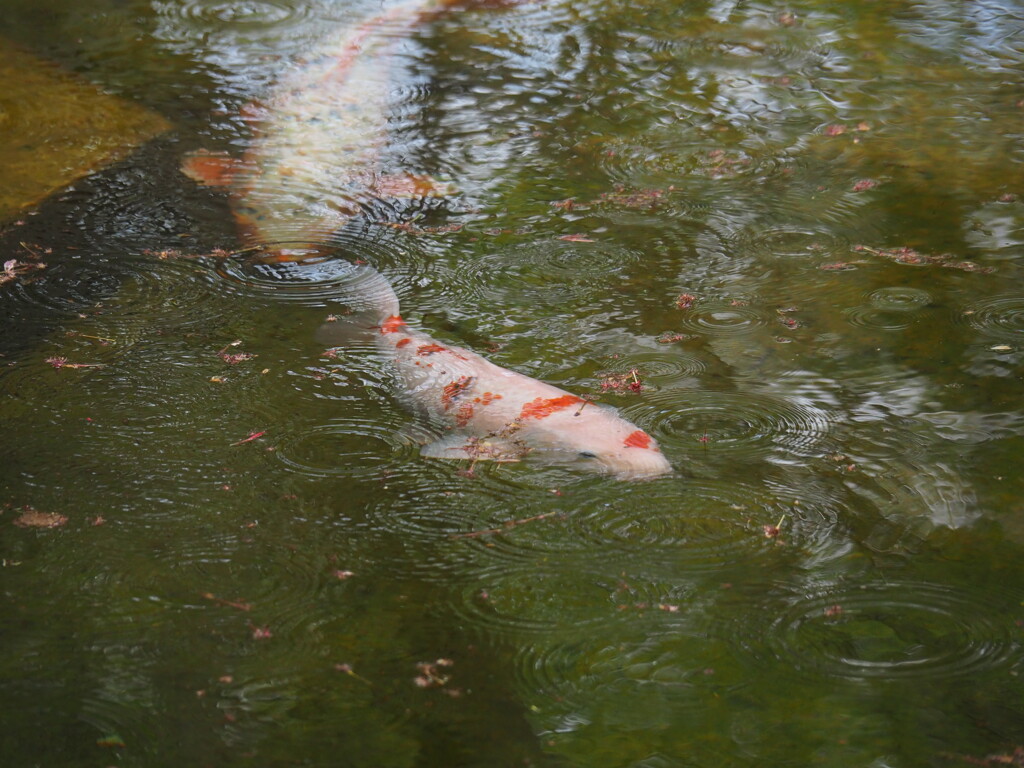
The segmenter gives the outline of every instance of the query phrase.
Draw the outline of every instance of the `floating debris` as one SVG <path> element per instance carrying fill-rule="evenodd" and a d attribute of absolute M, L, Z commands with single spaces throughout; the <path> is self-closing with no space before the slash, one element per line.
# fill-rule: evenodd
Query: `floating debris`
<path fill-rule="evenodd" d="M 20 261 L 17 259 L 10 259 L 3 263 L 3 270 L 0 274 L 0 286 L 13 281 L 20 277 L 46 268 L 46 264 L 38 261 Z"/>
<path fill-rule="evenodd" d="M 228 349 L 242 344 L 242 340 L 236 340 L 217 352 L 218 356 L 225 362 L 230 365 L 234 365 L 256 357 L 256 354 L 243 352 L 237 353 L 228 353 Z"/>
<path fill-rule="evenodd" d="M 46 529 L 60 527 L 66 524 L 68 520 L 66 516 L 61 514 L 48 512 L 42 512 L 27 506 L 23 507 L 19 515 L 14 521 L 15 526 L 27 528 L 42 528 Z"/>
<path fill-rule="evenodd" d="M 687 310 L 691 309 L 694 304 L 697 300 L 697 297 L 688 293 L 682 293 L 677 298 L 675 302 L 676 309 Z"/>
<path fill-rule="evenodd" d="M 443 234 L 459 232 L 463 229 L 463 224 L 459 223 L 455 223 L 435 226 L 419 226 L 410 222 L 378 222 L 383 226 L 403 232 L 412 235 Z"/>
<path fill-rule="evenodd" d="M 444 658 L 440 658 L 432 662 L 419 662 L 415 665 L 421 674 L 414 679 L 414 683 L 420 688 L 439 687 L 446 685 L 450 681 L 450 676 L 441 672 L 440 668 L 449 668 L 455 664 L 451 659 Z"/>
<path fill-rule="evenodd" d="M 246 437 L 242 439 L 231 444 L 232 447 L 241 445 L 258 439 L 266 434 L 266 430 L 262 430 L 264 431 L 252 432 Z"/>
<path fill-rule="evenodd" d="M 995 271 L 994 267 L 982 267 L 973 262 L 960 260 L 949 254 L 925 254 L 908 247 L 901 247 L 890 249 L 877 249 L 862 245 L 855 245 L 853 251 L 868 253 L 885 258 L 898 263 L 910 265 L 929 265 L 975 273 L 987 274 Z"/>
<path fill-rule="evenodd" d="M 612 391 L 616 392 L 629 391 L 635 393 L 639 393 L 645 389 L 639 374 L 639 368 L 632 368 L 625 373 L 607 373 L 603 375 L 600 385 L 600 392 L 607 392 Z"/>
<path fill-rule="evenodd" d="M 94 363 L 70 363 L 67 358 L 62 356 L 53 356 L 45 359 L 46 363 L 57 369 L 67 368 L 72 369 L 89 368 L 104 367 L 106 364 Z"/>

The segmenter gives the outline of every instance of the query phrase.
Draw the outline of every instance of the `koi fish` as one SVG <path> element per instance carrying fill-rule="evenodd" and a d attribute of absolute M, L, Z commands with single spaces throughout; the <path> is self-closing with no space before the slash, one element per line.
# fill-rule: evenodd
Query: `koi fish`
<path fill-rule="evenodd" d="M 322 243 L 373 200 L 388 197 L 419 197 L 445 195 L 452 187 L 413 173 L 386 174 L 382 167 L 382 151 L 386 146 L 396 46 L 425 19 L 454 4 L 455 0 L 406 0 L 385 12 L 328 38 L 323 45 L 282 78 L 265 101 L 249 106 L 243 115 L 253 128 L 246 152 L 239 158 L 200 150 L 185 158 L 183 172 L 198 183 L 229 189 L 231 207 L 244 243 L 279 255 L 283 261 L 306 254 L 302 247 Z"/>
<path fill-rule="evenodd" d="M 360 298 L 373 306 L 359 314 L 361 321 L 324 323 L 320 338 L 325 341 L 359 325 L 391 362 L 397 375 L 399 397 L 407 407 L 444 431 L 441 438 L 420 448 L 423 457 L 441 459 L 516 461 L 531 453 L 551 462 L 569 464 L 626 479 L 653 478 L 673 471 L 653 437 L 607 406 L 596 404 L 569 392 L 494 364 L 468 349 L 445 344 L 409 326 L 399 313 L 399 300 L 387 280 L 368 265 L 352 265 L 354 284 L 359 286 Z"/>

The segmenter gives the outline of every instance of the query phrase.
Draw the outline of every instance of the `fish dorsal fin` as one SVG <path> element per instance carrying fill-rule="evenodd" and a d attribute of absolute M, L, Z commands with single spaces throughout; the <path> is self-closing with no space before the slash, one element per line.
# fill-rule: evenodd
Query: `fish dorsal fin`
<path fill-rule="evenodd" d="M 187 176 L 197 182 L 209 186 L 218 187 L 231 185 L 243 167 L 243 162 L 224 153 L 217 153 L 204 150 L 199 150 L 186 156 L 182 163 L 182 172 Z"/>

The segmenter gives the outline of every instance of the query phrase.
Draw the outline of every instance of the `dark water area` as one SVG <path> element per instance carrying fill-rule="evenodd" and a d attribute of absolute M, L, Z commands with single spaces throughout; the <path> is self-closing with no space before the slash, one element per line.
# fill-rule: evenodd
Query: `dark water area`
<path fill-rule="evenodd" d="M 332 84 L 300 85 L 339 52 L 331 43 L 397 5 L 288 0 L 8 0 L 2 9 L 4 94 L 0 98 L 0 324 L 0 764 L 15 766 L 824 766 L 1024 765 L 1024 386 L 1024 6 L 1006 2 L 529 3 L 460 8 L 380 25 L 386 56 L 366 43 L 353 58 L 352 119 L 334 121 L 306 111 Z M 437 428 L 408 407 L 388 358 L 362 340 L 326 343 L 321 326 L 360 303 L 350 264 L 368 262 L 393 284 L 409 324 L 519 372 L 613 407 L 656 439 L 676 471 L 647 481 L 626 481 L 529 456 L 515 463 L 439 461 L 419 455 Z M 229 190 L 202 186 L 180 171 L 198 149 L 250 163 Z M 449 195 L 396 197 L 361 181 L 368 151 L 381 178 L 432 177 Z M 295 262 L 261 258 L 301 244 L 317 257 Z"/>

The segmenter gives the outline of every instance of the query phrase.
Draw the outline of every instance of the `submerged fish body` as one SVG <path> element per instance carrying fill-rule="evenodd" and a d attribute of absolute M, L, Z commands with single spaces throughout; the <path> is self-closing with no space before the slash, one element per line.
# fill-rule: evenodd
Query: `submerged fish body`
<path fill-rule="evenodd" d="M 245 115 L 253 130 L 249 148 L 240 159 L 198 151 L 184 161 L 184 173 L 203 184 L 230 188 L 232 209 L 247 246 L 269 246 L 323 242 L 374 199 L 386 197 L 419 197 L 444 193 L 448 187 L 412 173 L 383 174 L 380 159 L 387 142 L 387 127 L 391 107 L 396 44 L 409 36 L 424 17 L 446 4 L 445 0 L 407 0 L 387 11 L 330 37 L 282 78 L 266 101 L 250 106 Z"/>
<path fill-rule="evenodd" d="M 387 281 L 372 268 L 360 265 L 358 283 L 373 302 L 375 317 L 368 331 L 392 363 L 398 380 L 399 398 L 405 405 L 444 432 L 441 438 L 423 447 L 421 453 L 428 458 L 469 460 L 516 461 L 530 453 L 553 463 L 567 464 L 625 479 L 651 478 L 672 472 L 671 466 L 652 437 L 611 408 L 591 402 L 569 392 L 494 364 L 470 350 L 445 344 L 408 325 L 399 314 L 398 300 Z"/>

